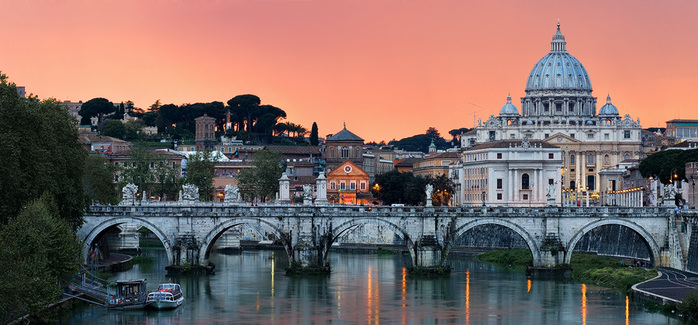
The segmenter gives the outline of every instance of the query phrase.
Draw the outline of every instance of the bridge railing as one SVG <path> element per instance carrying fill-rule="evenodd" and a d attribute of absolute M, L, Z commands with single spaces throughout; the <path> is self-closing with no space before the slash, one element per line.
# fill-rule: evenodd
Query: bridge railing
<path fill-rule="evenodd" d="M 198 202 L 166 201 L 158 202 L 141 201 L 130 205 L 91 205 L 87 214 L 119 214 L 130 215 L 135 213 L 145 217 L 190 212 L 191 215 L 208 216 L 253 215 L 261 216 L 288 215 L 321 215 L 329 217 L 334 216 L 360 215 L 369 216 L 404 215 L 439 216 L 447 217 L 456 216 L 519 217 L 548 215 L 558 217 L 577 217 L 582 216 L 606 218 L 611 217 L 655 217 L 659 215 L 665 216 L 675 212 L 671 208 L 643 207 L 494 207 L 436 207 L 414 206 L 369 206 L 336 204 L 332 205 L 294 205 L 269 203 L 252 205 L 243 203 Z M 698 210 L 682 210 L 685 216 L 698 216 Z"/>

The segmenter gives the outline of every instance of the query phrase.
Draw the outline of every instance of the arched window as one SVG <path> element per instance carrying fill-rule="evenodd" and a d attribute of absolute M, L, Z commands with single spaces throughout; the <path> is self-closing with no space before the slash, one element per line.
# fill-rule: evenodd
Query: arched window
<path fill-rule="evenodd" d="M 630 159 L 630 155 L 629 154 L 625 154 L 624 156 L 624 160 L 629 160 Z"/>
<path fill-rule="evenodd" d="M 347 147 L 342 147 L 341 150 L 341 158 L 349 158 L 349 148 Z"/>
<path fill-rule="evenodd" d="M 331 147 L 330 150 L 330 158 L 334 158 L 334 147 Z"/>
<path fill-rule="evenodd" d="M 529 175 L 527 174 L 523 174 L 522 176 L 521 185 L 521 189 L 528 189 L 530 188 Z"/>
<path fill-rule="evenodd" d="M 357 158 L 361 157 L 360 152 L 358 146 L 355 151 L 356 151 L 355 159 L 356 158 Z"/>

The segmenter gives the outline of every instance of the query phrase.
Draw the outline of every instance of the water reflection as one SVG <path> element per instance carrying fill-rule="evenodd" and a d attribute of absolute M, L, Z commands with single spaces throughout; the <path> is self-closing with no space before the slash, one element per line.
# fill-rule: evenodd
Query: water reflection
<path fill-rule="evenodd" d="M 153 290 L 161 282 L 178 282 L 183 286 L 186 300 L 183 306 L 172 311 L 113 311 L 90 305 L 86 305 L 64 315 L 61 324 L 91 324 L 98 323 L 143 324 L 199 323 L 212 324 L 324 324 L 328 323 L 409 324 L 629 324 L 632 313 L 633 324 L 678 324 L 676 320 L 645 312 L 630 304 L 627 296 L 595 287 L 566 282 L 544 281 L 531 281 L 523 272 L 501 270 L 471 258 L 457 258 L 451 262 L 453 272 L 450 277 L 435 279 L 419 279 L 408 277 L 406 267 L 410 262 L 407 257 L 334 253 L 330 254 L 333 271 L 330 276 L 302 277 L 288 277 L 281 271 L 287 263 L 284 251 L 248 251 L 228 255 L 212 253 L 210 258 L 217 265 L 216 274 L 209 276 L 187 276 L 172 278 L 165 275 L 166 256 L 158 251 L 150 252 L 155 258 L 155 263 L 137 265 L 131 270 L 116 275 L 114 279 L 147 278 L 149 289 Z"/>

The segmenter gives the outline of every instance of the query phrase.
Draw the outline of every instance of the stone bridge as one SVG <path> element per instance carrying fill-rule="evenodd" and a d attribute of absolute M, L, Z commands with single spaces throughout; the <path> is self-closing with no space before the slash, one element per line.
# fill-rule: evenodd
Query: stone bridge
<path fill-rule="evenodd" d="M 532 254 L 534 267 L 550 268 L 563 264 L 569 264 L 572 253 L 577 243 L 585 234 L 598 227 L 606 225 L 617 225 L 631 229 L 645 242 L 653 265 L 686 270 L 692 229 L 698 215 L 695 210 L 685 211 L 678 217 L 671 208 L 586 207 L 437 207 L 349 206 L 341 205 L 311 206 L 269 205 L 255 206 L 220 203 L 145 202 L 141 205 L 92 206 L 84 216 L 85 222 L 77 233 L 84 239 L 83 256 L 87 256 L 91 248 L 109 228 L 125 224 L 134 224 L 151 230 L 163 244 L 171 266 L 208 266 L 210 253 L 215 242 L 227 229 L 247 225 L 262 232 L 271 233 L 282 242 L 293 265 L 311 268 L 328 268 L 330 248 L 335 240 L 353 228 L 369 224 L 381 225 L 390 229 L 403 240 L 410 253 L 413 266 L 429 268 L 442 266 L 459 236 L 480 225 L 499 225 L 510 229 L 522 237 Z"/>

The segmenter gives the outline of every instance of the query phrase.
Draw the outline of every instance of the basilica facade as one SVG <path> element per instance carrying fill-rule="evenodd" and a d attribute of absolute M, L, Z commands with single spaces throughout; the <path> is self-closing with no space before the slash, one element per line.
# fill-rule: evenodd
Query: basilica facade
<path fill-rule="evenodd" d="M 599 176 L 600 170 L 616 168 L 620 162 L 637 160 L 641 158 L 641 136 L 642 130 L 639 119 L 634 121 L 628 113 L 622 117 L 608 95 L 603 106 L 597 110 L 597 98 L 593 96 L 590 78 L 582 63 L 567 51 L 567 45 L 558 23 L 557 30 L 552 39 L 550 51 L 534 65 L 526 81 L 525 96 L 521 98 L 521 112 L 512 102 L 511 96 L 507 97 L 506 102 L 497 116 L 491 115 L 484 121 L 480 120 L 474 131 L 461 136 L 461 147 L 466 149 L 462 155 L 467 156 L 467 150 L 489 142 L 508 141 L 538 141 L 558 147 L 561 151 L 561 163 L 555 168 L 560 178 L 553 181 L 561 185 L 558 191 L 589 191 L 594 198 L 600 193 L 608 190 L 608 184 L 602 184 Z M 466 160 L 453 168 L 467 168 Z M 521 180 L 512 180 L 511 184 L 521 184 Z M 512 193 L 521 189 L 515 188 L 507 190 Z M 550 170 L 539 172 L 548 176 Z"/>

